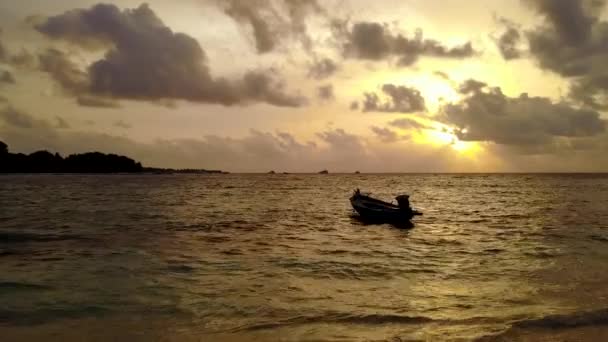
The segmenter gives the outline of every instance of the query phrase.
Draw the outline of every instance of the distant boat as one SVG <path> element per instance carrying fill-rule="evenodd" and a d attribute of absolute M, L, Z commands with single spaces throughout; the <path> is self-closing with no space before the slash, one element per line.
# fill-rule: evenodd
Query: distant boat
<path fill-rule="evenodd" d="M 329 171 L 327 170 L 323 170 L 317 173 L 321 174 L 329 174 Z"/>
<path fill-rule="evenodd" d="M 272 170 L 267 173 L 269 174 L 273 174 L 277 173 L 273 170 Z"/>
<path fill-rule="evenodd" d="M 356 171 L 353 173 L 357 174 L 360 174 L 360 171 Z"/>
<path fill-rule="evenodd" d="M 361 217 L 363 219 L 376 222 L 408 222 L 414 217 L 422 214 L 422 213 L 412 209 L 409 203 L 409 195 L 401 195 L 396 197 L 398 205 L 382 201 L 361 193 L 359 189 L 356 189 L 350 199 L 351 204 L 353 208 Z"/>

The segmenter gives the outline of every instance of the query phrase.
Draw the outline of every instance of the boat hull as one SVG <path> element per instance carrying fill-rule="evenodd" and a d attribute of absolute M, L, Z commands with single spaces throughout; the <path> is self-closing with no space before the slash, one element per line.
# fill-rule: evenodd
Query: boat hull
<path fill-rule="evenodd" d="M 356 195 L 350 198 L 350 201 L 353 208 L 363 219 L 376 222 L 408 222 L 415 216 L 421 214 L 412 210 L 405 210 L 398 207 L 398 206 L 365 196 L 360 195 Z"/>

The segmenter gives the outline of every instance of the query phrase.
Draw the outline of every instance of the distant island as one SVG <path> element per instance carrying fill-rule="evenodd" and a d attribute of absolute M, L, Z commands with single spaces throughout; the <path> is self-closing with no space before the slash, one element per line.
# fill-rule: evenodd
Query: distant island
<path fill-rule="evenodd" d="M 134 160 L 128 157 L 114 154 L 106 154 L 99 152 L 91 152 L 80 154 L 73 154 L 64 158 L 58 153 L 53 153 L 46 151 L 40 151 L 34 152 L 28 155 L 20 153 L 10 153 L 7 144 L 0 140 L 0 173 L 143 173 L 166 174 L 181 173 L 196 174 L 217 173 L 221 174 L 228 173 L 218 170 L 157 168 L 143 167 L 141 163 Z"/>

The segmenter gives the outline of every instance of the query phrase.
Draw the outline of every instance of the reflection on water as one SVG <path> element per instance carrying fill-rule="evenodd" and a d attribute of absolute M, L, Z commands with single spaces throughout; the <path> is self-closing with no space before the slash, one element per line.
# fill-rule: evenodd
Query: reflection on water
<path fill-rule="evenodd" d="M 0 184 L 0 330 L 13 339 L 102 340 L 199 340 L 203 338 L 227 340 L 296 340 L 469 339 L 502 331 L 516 322 L 532 322 L 552 314 L 575 315 L 566 317 L 594 317 L 591 324 L 606 324 L 606 320 L 596 319 L 608 305 L 605 266 L 608 259 L 608 209 L 608 177 L 600 175 L 184 175 L 176 176 L 1 176 Z M 409 191 L 414 206 L 424 212 L 412 228 L 365 224 L 353 217 L 348 199 L 354 187 L 373 191 L 381 198 L 390 199 L 399 191 Z M 516 329 L 527 329 L 525 323 L 516 323 Z"/>

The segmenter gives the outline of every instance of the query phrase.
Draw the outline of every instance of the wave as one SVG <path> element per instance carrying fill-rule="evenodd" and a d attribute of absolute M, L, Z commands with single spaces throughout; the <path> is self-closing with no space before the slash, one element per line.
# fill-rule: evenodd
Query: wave
<path fill-rule="evenodd" d="M 596 241 L 604 242 L 608 242 L 608 237 L 606 237 L 599 235 L 590 235 L 589 238 Z"/>
<path fill-rule="evenodd" d="M 134 317 L 148 317 L 153 316 L 162 317 L 192 319 L 191 312 L 179 308 L 172 305 L 167 305 L 151 306 L 128 308 L 113 308 L 109 306 L 98 304 L 83 304 L 74 304 L 58 305 L 51 307 L 48 306 L 34 309 L 0 308 L 0 331 L 3 325 L 22 326 L 31 326 L 49 323 L 50 322 L 73 319 L 77 320 L 89 318 L 98 318 L 116 315 L 124 315 Z"/>
<path fill-rule="evenodd" d="M 38 234 L 32 233 L 10 232 L 0 232 L 0 243 L 5 244 L 27 243 L 30 242 L 51 242 L 55 241 L 76 240 L 82 240 L 87 239 L 83 237 L 78 235 L 58 234 Z"/>
<path fill-rule="evenodd" d="M 8 281 L 10 282 L 0 282 L 0 292 L 3 291 L 12 291 L 43 290 L 49 290 L 52 288 L 47 286 L 29 283 L 13 282 Z"/>
<path fill-rule="evenodd" d="M 263 330 L 267 330 L 279 328 L 287 326 L 302 325 L 321 323 L 324 324 L 328 323 L 347 324 L 372 325 L 401 324 L 420 324 L 433 322 L 434 320 L 430 318 L 421 316 L 410 316 L 386 314 L 374 314 L 358 315 L 342 313 L 326 313 L 326 314 L 315 316 L 298 316 L 273 322 L 253 324 L 242 326 L 232 330 L 232 332 L 248 331 Z"/>
<path fill-rule="evenodd" d="M 577 313 L 566 315 L 554 315 L 548 316 L 538 319 L 528 320 L 517 322 L 512 327 L 523 329 L 530 328 L 565 329 L 592 325 L 608 325 L 608 308 L 595 311 Z"/>
<path fill-rule="evenodd" d="M 518 336 L 521 333 L 529 332 L 533 331 L 539 333 L 555 333 L 566 330 L 593 327 L 603 327 L 608 328 L 608 308 L 594 311 L 580 312 L 571 314 L 553 315 L 546 316 L 541 318 L 518 321 L 512 324 L 510 328 L 501 333 L 494 335 L 485 336 L 477 340 L 479 342 L 511 340 L 514 336 Z"/>
<path fill-rule="evenodd" d="M 93 317 L 97 317 L 108 314 L 111 311 L 106 308 L 98 306 L 84 306 L 80 307 L 51 308 L 35 310 L 20 310 L 0 309 L 0 323 L 4 324 L 19 325 L 31 325 L 42 324 L 51 321 L 74 318 Z"/>

